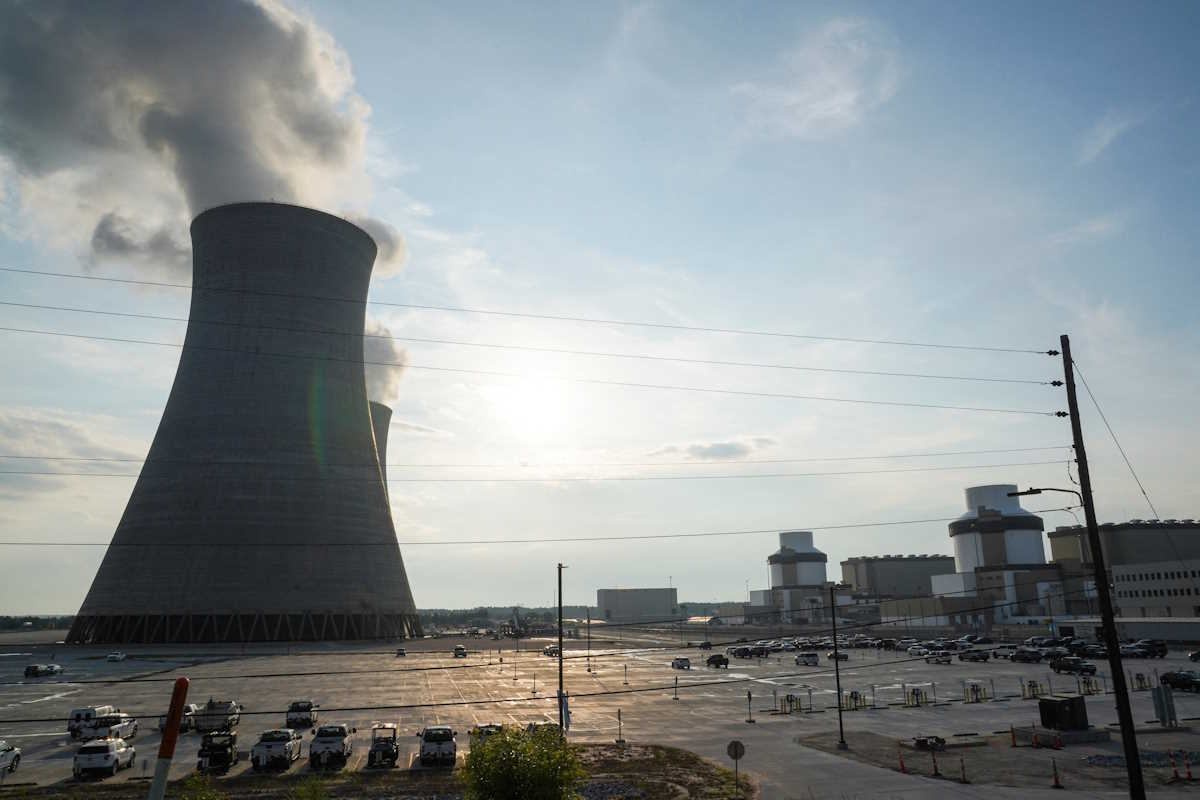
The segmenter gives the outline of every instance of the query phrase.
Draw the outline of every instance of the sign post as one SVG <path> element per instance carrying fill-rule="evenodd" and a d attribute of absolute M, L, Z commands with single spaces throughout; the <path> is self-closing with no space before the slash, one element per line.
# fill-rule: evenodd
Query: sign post
<path fill-rule="evenodd" d="M 735 797 L 740 797 L 738 763 L 745 753 L 745 746 L 738 740 L 732 740 L 727 747 L 727 753 L 734 762 L 735 766 Z"/>

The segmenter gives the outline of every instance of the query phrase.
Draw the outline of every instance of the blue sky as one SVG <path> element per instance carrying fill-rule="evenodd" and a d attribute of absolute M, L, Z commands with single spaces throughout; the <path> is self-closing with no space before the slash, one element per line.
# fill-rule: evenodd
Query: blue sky
<path fill-rule="evenodd" d="M 345 60 L 348 96 L 363 104 L 362 151 L 342 175 L 309 180 L 307 201 L 336 212 L 365 212 L 392 225 L 407 242 L 407 262 L 374 279 L 373 300 L 826 335 L 1049 349 L 1070 332 L 1079 361 L 1163 517 L 1199 517 L 1197 420 L 1197 182 L 1197 9 L 1191 4 L 813 4 L 315 5 L 292 6 L 305 24 L 326 32 Z M 399 384 L 390 463 L 598 463 L 697 460 L 714 451 L 756 460 L 1065 445 L 1068 425 L 1053 418 L 859 406 L 462 376 L 408 369 Z M 1065 450 L 989 456 L 781 465 L 392 470 L 391 475 L 566 477 L 828 471 L 1059 460 L 1048 465 L 884 475 L 736 480 L 392 485 L 393 512 L 401 541 L 767 529 L 952 516 L 963 511 L 962 488 L 986 482 L 1066 484 Z M 403 551 L 419 606 L 550 602 L 555 561 L 572 564 L 567 600 L 582 603 L 604 586 L 678 585 L 682 599 L 735 598 L 764 581 L 773 535 L 659 542 L 468 547 L 406 546 Z M 0 441 L 8 453 L 146 452 L 170 386 L 177 350 L 0 333 Z M 591 325 L 374 307 L 373 316 L 397 336 L 844 368 L 1041 379 L 1058 377 L 1058 360 L 1030 355 L 960 352 Z M 1045 410 L 1064 408 L 1062 394 L 1048 388 L 675 364 L 406 343 L 411 364 L 758 391 Z M 42 269 L 187 280 L 187 272 L 142 262 L 85 263 L 84 240 L 61 223 L 63 173 L 28 173 L 11 155 L 4 171 L 0 261 Z M 118 478 L 11 478 L 0 486 L 0 525 L 11 538 L 108 540 L 133 482 Z M 73 612 L 103 550 L 10 550 L 0 609 Z M 187 293 L 0 273 L 0 299 L 187 316 Z M 853 554 L 950 552 L 944 523 L 816 533 L 832 564 Z M 1102 520 L 1151 515 L 1094 412 L 1083 415 Z M 184 326 L 3 308 L 4 324 L 179 341 Z M 112 187 L 105 198 L 133 212 L 186 207 L 154 153 L 130 150 L 146 173 Z M 1074 521 L 1056 512 L 1047 527 Z"/>

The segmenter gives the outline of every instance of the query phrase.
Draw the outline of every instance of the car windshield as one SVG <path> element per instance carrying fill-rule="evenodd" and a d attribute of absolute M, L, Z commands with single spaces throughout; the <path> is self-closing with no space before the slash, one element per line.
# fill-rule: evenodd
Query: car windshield
<path fill-rule="evenodd" d="M 104 754 L 109 752 L 109 747 L 105 744 L 99 744 L 95 745 L 86 745 L 80 748 L 79 753 L 81 755 L 89 755 Z"/>
<path fill-rule="evenodd" d="M 377 729 L 372 732 L 373 739 L 383 739 L 390 740 L 396 738 L 396 729 Z"/>
<path fill-rule="evenodd" d="M 452 731 L 446 728 L 437 728 L 435 729 L 426 729 L 422 738 L 427 742 L 447 742 L 452 740 L 453 736 Z"/>
<path fill-rule="evenodd" d="M 206 746 L 222 747 L 230 745 L 232 742 L 232 737 L 228 735 L 207 736 L 203 743 Z"/>
<path fill-rule="evenodd" d="M 289 732 L 283 730 L 267 731 L 260 736 L 260 741 L 265 742 L 285 742 L 289 741 L 291 737 Z"/>
<path fill-rule="evenodd" d="M 306 712 L 312 710 L 312 702 L 292 702 L 289 707 L 289 711 L 297 712 L 295 711 Z"/>
<path fill-rule="evenodd" d="M 335 726 L 321 726 L 318 730 L 317 737 L 335 737 L 340 738 L 346 736 L 346 726 L 337 725 Z"/>

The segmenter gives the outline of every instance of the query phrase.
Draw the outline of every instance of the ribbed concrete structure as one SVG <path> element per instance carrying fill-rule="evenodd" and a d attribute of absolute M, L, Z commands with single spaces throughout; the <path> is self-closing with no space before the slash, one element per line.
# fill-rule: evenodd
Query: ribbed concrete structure
<path fill-rule="evenodd" d="M 390 496 L 387 478 L 387 442 L 392 410 L 381 403 L 370 400 L 369 405 L 374 437 L 382 479 L 385 491 L 385 498 Z"/>
<path fill-rule="evenodd" d="M 419 624 L 393 527 L 366 393 L 363 359 L 364 307 L 377 246 L 365 232 L 340 218 L 304 208 L 272 203 L 243 203 L 209 209 L 192 221 L 193 285 L 189 324 L 175 380 L 154 441 L 117 530 L 69 635 L 71 643 L 182 642 L 361 639 L 419 635 Z"/>

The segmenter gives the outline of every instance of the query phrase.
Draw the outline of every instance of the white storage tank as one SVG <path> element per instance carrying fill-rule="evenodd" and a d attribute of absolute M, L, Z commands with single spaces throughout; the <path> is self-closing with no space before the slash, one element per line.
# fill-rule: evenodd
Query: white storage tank
<path fill-rule="evenodd" d="M 971 573 L 978 567 L 1010 565 L 1034 565 L 1046 563 L 1043 542 L 1044 523 L 1041 518 L 1022 508 L 1017 497 L 1010 497 L 1009 493 L 1017 492 L 1017 485 L 1002 484 L 970 487 L 965 490 L 967 511 L 948 526 L 953 543 L 957 573 Z"/>

